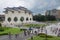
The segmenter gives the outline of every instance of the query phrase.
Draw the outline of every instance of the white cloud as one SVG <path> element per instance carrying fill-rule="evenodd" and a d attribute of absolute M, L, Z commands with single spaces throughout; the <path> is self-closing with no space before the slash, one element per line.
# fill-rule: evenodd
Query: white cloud
<path fill-rule="evenodd" d="M 41 9 L 49 7 L 53 7 L 57 5 L 56 1 L 54 0 L 0 0 L 0 11 L 4 10 L 3 9 L 3 8 L 10 7 L 21 6 L 25 7 L 29 9 L 34 9 L 32 10 L 37 9 L 35 10 L 40 9 Z"/>
<path fill-rule="evenodd" d="M 60 10 L 60 7 L 58 7 L 57 10 Z"/>
<path fill-rule="evenodd" d="M 57 2 L 54 0 L 53 0 L 47 5 L 51 7 L 52 7 L 56 6 Z"/>
<path fill-rule="evenodd" d="M 48 2 L 43 0 L 39 0 L 41 1 L 37 4 L 39 5 L 38 8 L 39 9 L 41 9 L 47 6 L 48 4 Z"/>
<path fill-rule="evenodd" d="M 0 4 L 1 6 L 0 7 L 5 7 L 10 6 L 8 7 L 19 6 L 23 6 L 29 8 L 33 6 L 34 2 L 35 1 L 29 0 L 31 1 L 27 0 L 29 1 L 19 0 L 3 0 L 5 1 L 0 0 Z"/>
<path fill-rule="evenodd" d="M 5 1 L 0 0 L 1 3 L 0 4 L 1 6 L 0 7 L 7 7 L 10 6 L 8 7 L 16 6 L 20 6 L 18 5 L 25 6 L 24 4 L 27 4 L 23 1 L 13 0 L 3 0 Z"/>
<path fill-rule="evenodd" d="M 2 0 L 4 1 L 0 0 L 0 10 L 3 10 L 3 8 L 10 7 L 22 6 L 27 8 L 31 8 L 30 9 L 34 6 L 34 2 L 36 1 L 32 0 L 34 1 L 30 0 Z"/>
<path fill-rule="evenodd" d="M 24 3 L 25 7 L 32 9 L 34 6 L 36 2 L 34 1 L 36 0 L 22 0 L 26 3 L 25 4 Z"/>

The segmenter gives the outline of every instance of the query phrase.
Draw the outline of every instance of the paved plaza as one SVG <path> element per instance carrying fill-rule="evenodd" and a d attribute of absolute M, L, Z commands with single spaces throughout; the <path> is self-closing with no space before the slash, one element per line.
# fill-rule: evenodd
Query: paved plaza
<path fill-rule="evenodd" d="M 9 39 L 9 36 L 8 35 L 2 36 L 0 36 L 0 40 L 21 40 L 26 40 L 32 36 L 34 35 L 32 34 L 25 36 L 24 37 L 24 33 L 20 33 L 22 34 L 19 34 L 18 38 L 15 38 L 15 34 L 14 36 L 13 34 L 11 39 Z"/>
<path fill-rule="evenodd" d="M 38 32 L 38 29 L 35 28 L 33 28 L 32 32 L 33 31 L 33 34 L 32 33 L 29 35 L 26 36 L 24 35 L 24 32 L 20 33 L 16 39 L 15 35 L 11 35 L 11 39 L 9 39 L 9 35 L 5 35 L 5 36 L 0 36 L 0 40 L 27 40 L 28 38 L 31 38 L 31 36 L 34 36 L 34 32 L 37 31 L 37 33 L 41 33 L 41 29 L 39 29 L 39 32 Z M 48 35 L 57 36 L 58 30 L 57 30 L 57 33 L 55 34 L 56 31 L 55 28 L 60 28 L 59 26 L 60 26 L 60 24 L 58 23 L 56 25 L 54 24 L 46 26 L 46 28 L 43 29 L 43 33 L 46 33 L 46 31 L 45 30 L 47 30 L 47 33 Z M 55 31 L 54 33 L 52 29 L 54 29 Z M 24 27 L 20 27 L 24 29 Z M 28 29 L 27 27 L 25 29 Z M 51 28 L 53 28 L 51 29 Z"/>

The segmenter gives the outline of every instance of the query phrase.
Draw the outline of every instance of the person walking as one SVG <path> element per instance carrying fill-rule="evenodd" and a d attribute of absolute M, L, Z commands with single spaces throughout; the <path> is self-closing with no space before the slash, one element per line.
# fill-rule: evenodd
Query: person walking
<path fill-rule="evenodd" d="M 35 31 L 36 36 L 37 35 L 37 31 Z"/>
<path fill-rule="evenodd" d="M 9 34 L 9 40 L 11 40 L 12 36 L 11 38 L 11 32 L 9 32 L 8 36 Z"/>
<path fill-rule="evenodd" d="M 27 31 L 28 35 L 30 35 L 30 31 Z"/>
<path fill-rule="evenodd" d="M 18 40 L 18 38 L 19 34 L 15 34 L 15 36 L 16 40 Z"/>
<path fill-rule="evenodd" d="M 24 35 L 27 36 L 26 31 L 25 29 L 24 31 Z"/>

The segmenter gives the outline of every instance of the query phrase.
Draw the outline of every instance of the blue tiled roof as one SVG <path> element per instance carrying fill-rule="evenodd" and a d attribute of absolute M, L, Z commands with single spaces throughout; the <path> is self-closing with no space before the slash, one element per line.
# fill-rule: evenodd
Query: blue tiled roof
<path fill-rule="evenodd" d="M 10 7 L 5 8 L 6 10 L 4 11 L 9 11 L 16 10 L 14 11 L 24 10 L 24 11 L 32 13 L 31 11 L 24 7 L 20 7 L 22 6 L 18 7 L 14 7 L 10 8 Z"/>

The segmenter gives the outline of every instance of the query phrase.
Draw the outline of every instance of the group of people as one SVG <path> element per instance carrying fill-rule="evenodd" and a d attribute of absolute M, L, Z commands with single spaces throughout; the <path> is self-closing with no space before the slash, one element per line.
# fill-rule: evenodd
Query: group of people
<path fill-rule="evenodd" d="M 24 30 L 24 35 L 26 36 L 32 34 L 33 34 L 37 35 L 38 33 L 38 31 L 28 30 Z"/>
<path fill-rule="evenodd" d="M 33 34 L 32 36 L 31 33 L 32 30 L 24 30 L 24 36 L 30 36 L 31 35 L 31 40 L 33 40 Z"/>
<path fill-rule="evenodd" d="M 31 34 L 31 31 L 27 30 L 24 30 L 24 35 L 26 36 Z"/>
<path fill-rule="evenodd" d="M 12 35 L 10 31 L 8 35 L 9 35 L 9 40 L 12 40 Z M 19 35 L 20 34 L 15 34 L 15 38 L 17 39 Z"/>
<path fill-rule="evenodd" d="M 39 33 L 36 31 L 35 30 L 33 34 L 33 32 L 33 30 L 23 30 L 24 37 L 25 36 L 31 36 L 31 39 L 33 39 L 33 35 L 30 34 L 32 34 L 38 35 L 37 34 Z M 12 38 L 12 35 L 10 31 L 8 35 L 9 35 L 9 40 L 13 39 Z M 15 34 L 15 38 L 18 39 L 19 35 L 20 34 Z"/>
<path fill-rule="evenodd" d="M 52 33 L 53 33 L 57 34 L 58 30 L 58 28 L 55 28 L 51 27 L 51 29 Z"/>

